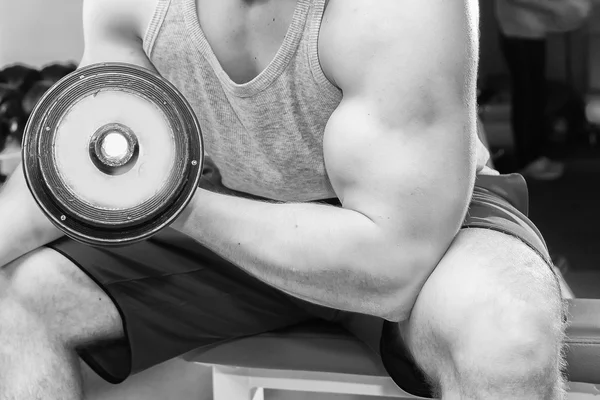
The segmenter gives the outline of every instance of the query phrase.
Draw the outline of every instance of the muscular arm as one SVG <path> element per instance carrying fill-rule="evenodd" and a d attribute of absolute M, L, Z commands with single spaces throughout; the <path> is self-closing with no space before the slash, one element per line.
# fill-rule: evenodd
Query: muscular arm
<path fill-rule="evenodd" d="M 231 197 L 200 191 L 174 226 L 261 279 L 295 296 L 328 306 L 375 315 L 394 320 L 406 319 L 421 287 L 457 233 L 467 209 L 475 178 L 475 91 L 477 48 L 477 11 L 475 2 L 432 0 L 426 4 L 420 0 L 380 0 L 375 4 L 370 0 L 330 0 L 320 40 L 320 52 L 325 72 L 343 91 L 343 100 L 327 125 L 324 141 L 325 162 L 333 187 L 343 204 L 342 208 L 311 204 L 275 204 Z"/>
<path fill-rule="evenodd" d="M 139 32 L 142 32 L 143 18 L 150 19 L 140 11 L 153 8 L 148 0 L 85 0 L 83 10 L 83 20 L 85 43 L 85 50 L 80 66 L 107 61 L 121 61 L 140 65 L 153 69 L 142 50 Z M 62 233 L 50 223 L 34 201 L 25 183 L 22 166 L 18 166 L 0 192 L 0 228 L 0 266 L 5 265 L 11 261 L 35 249 L 61 237 Z"/>
<path fill-rule="evenodd" d="M 199 190 L 192 203 L 174 226 L 255 276 L 295 296 L 328 306 L 376 315 L 395 320 L 406 318 L 421 287 L 451 242 L 464 216 L 474 181 L 476 30 L 476 19 L 464 3 L 437 0 L 425 7 L 420 0 L 380 0 L 375 8 L 370 0 L 331 0 L 321 36 L 321 57 L 326 72 L 344 91 L 344 99 L 330 120 L 325 133 L 324 148 L 327 169 L 334 187 L 343 204 L 342 208 L 311 204 L 277 204 L 241 199 Z M 86 50 L 81 65 L 105 61 L 124 61 L 152 68 L 142 51 L 140 38 L 143 26 L 139 23 L 139 8 L 148 7 L 146 0 L 86 0 L 84 17 Z M 0 196 L 3 241 L 0 245 L 0 260 L 2 264 L 61 236 L 35 206 L 19 169 Z"/>

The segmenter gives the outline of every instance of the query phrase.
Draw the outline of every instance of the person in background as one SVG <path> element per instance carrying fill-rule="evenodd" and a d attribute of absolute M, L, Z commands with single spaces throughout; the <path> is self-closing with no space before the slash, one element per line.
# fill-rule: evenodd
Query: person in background
<path fill-rule="evenodd" d="M 586 0 L 496 0 L 496 14 L 500 30 L 500 44 L 511 78 L 512 113 L 511 118 L 515 150 L 519 172 L 528 178 L 543 180 L 552 180 L 560 178 L 564 172 L 564 164 L 550 159 L 547 154 L 547 128 L 545 122 L 546 92 L 546 43 L 548 35 L 553 32 L 563 32 L 573 30 L 580 26 L 590 12 L 590 2 Z"/>

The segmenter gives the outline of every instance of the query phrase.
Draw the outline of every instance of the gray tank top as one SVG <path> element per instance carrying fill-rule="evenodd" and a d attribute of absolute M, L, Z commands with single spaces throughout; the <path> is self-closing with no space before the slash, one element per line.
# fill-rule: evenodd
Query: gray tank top
<path fill-rule="evenodd" d="M 234 83 L 221 66 L 202 31 L 198 20 L 195 0 L 160 0 L 144 38 L 144 50 L 159 73 L 175 85 L 187 99 L 198 117 L 204 137 L 207 168 L 218 172 L 210 174 L 212 187 L 228 189 L 278 201 L 311 201 L 336 198 L 326 172 L 323 153 L 323 136 L 327 121 L 342 99 L 342 92 L 326 78 L 319 63 L 317 42 L 326 0 L 298 0 L 291 24 L 281 47 L 268 67 L 253 80 L 244 84 Z"/>
<path fill-rule="evenodd" d="M 317 40 L 326 0 L 298 0 L 291 25 L 278 52 L 266 69 L 253 80 L 244 84 L 235 84 L 223 70 L 202 31 L 197 17 L 195 0 L 160 0 L 144 39 L 144 49 L 158 72 L 181 91 L 196 112 L 202 129 L 208 166 L 218 168 L 223 186 L 227 188 L 257 196 L 284 201 L 310 201 L 336 197 L 325 171 L 322 142 L 325 125 L 342 98 L 340 90 L 333 86 L 323 74 L 318 60 Z"/>

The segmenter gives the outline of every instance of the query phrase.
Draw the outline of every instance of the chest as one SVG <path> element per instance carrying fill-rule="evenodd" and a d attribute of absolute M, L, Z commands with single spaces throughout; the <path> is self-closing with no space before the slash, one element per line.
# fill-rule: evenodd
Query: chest
<path fill-rule="evenodd" d="M 290 27 L 297 4 L 296 0 L 196 0 L 199 23 L 206 38 L 223 69 L 235 83 L 241 84 L 249 82 L 261 73 L 271 62 L 279 50 Z"/>

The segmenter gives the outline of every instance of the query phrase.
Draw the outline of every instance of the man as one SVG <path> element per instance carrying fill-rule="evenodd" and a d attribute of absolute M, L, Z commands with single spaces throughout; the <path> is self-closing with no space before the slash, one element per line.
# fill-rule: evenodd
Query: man
<path fill-rule="evenodd" d="M 554 180 L 563 176 L 565 164 L 550 159 L 548 155 L 547 137 L 549 128 L 545 116 L 545 109 L 547 101 L 546 84 L 546 46 L 547 36 L 553 31 L 567 31 L 575 29 L 582 24 L 590 9 L 588 0 L 496 0 L 496 13 L 500 30 L 500 44 L 511 78 L 511 122 L 518 170 L 527 177 L 540 180 Z"/>
<path fill-rule="evenodd" d="M 137 372 L 195 348 L 291 325 L 313 318 L 324 318 L 344 325 L 379 353 L 398 386 L 414 394 L 452 399 L 558 399 L 563 397 L 562 361 L 563 313 L 560 290 L 540 234 L 518 209 L 524 189 L 521 176 L 500 176 L 483 167 L 488 158 L 477 140 L 475 103 L 478 10 L 476 2 L 403 0 L 261 0 L 87 0 L 84 7 L 85 49 L 82 65 L 110 61 L 133 63 L 154 70 L 176 85 L 193 105 L 202 125 L 209 162 L 202 187 L 174 226 L 150 240 L 121 249 L 96 249 L 65 239 L 37 210 L 20 173 L 14 174 L 1 195 L 3 273 L 0 306 L 0 399 L 82 399 L 78 355 L 106 380 L 116 383 Z"/>

